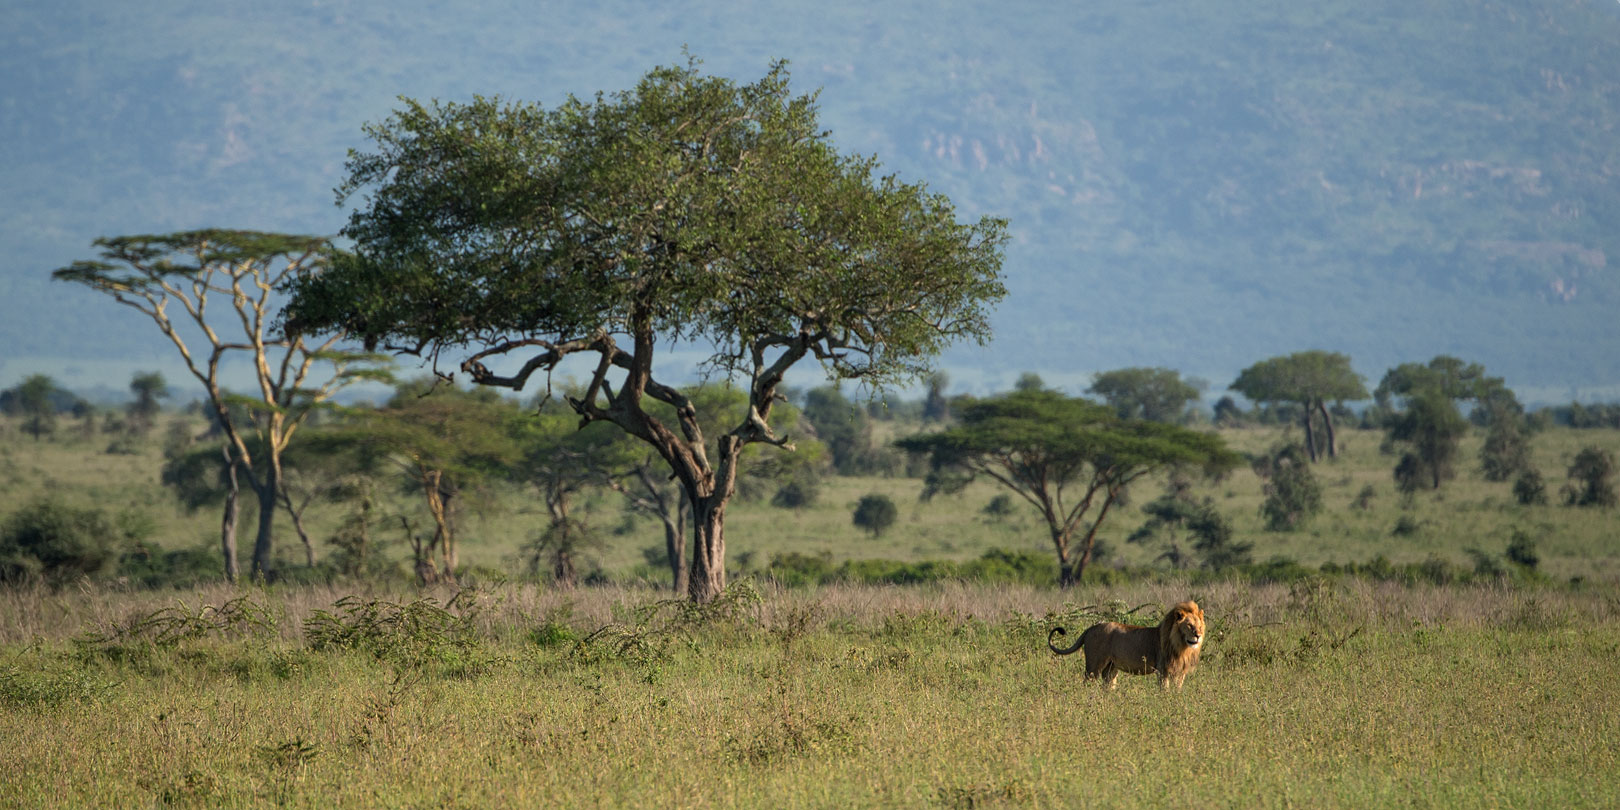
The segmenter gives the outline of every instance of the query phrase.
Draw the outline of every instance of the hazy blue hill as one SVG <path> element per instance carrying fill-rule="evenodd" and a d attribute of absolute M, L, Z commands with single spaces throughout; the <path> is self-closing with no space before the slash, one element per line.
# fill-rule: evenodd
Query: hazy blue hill
<path fill-rule="evenodd" d="M 893 3 L 439 4 L 409 0 L 385 5 L 204 3 L 38 5 L 8 11 L 0 44 L 0 232 L 0 340 L 8 359 L 0 378 L 14 376 L 30 357 L 156 358 L 166 351 L 148 325 L 88 293 L 47 284 L 47 270 L 88 254 L 94 236 L 216 225 L 333 233 L 343 220 L 331 203 L 346 148 L 361 147 L 360 124 L 386 116 L 397 95 L 462 99 L 478 93 L 554 104 L 566 94 L 625 88 L 652 65 L 678 61 L 684 43 L 713 71 L 748 81 L 774 57 L 790 58 L 799 88 L 822 88 L 823 119 L 845 149 L 877 154 L 889 168 L 949 194 L 966 213 L 1008 216 L 1019 239 L 1008 256 L 1010 296 L 999 311 L 995 344 L 950 355 L 955 377 L 1005 387 L 1025 368 L 1064 383 L 1118 365 L 1167 365 L 1223 383 L 1261 357 L 1317 346 L 1346 352 L 1374 379 L 1388 366 L 1445 352 L 1480 361 L 1518 387 L 1620 386 L 1620 279 L 1610 261 L 1620 256 L 1620 5 L 1608 0 L 1384 2 L 1047 4 Z"/>

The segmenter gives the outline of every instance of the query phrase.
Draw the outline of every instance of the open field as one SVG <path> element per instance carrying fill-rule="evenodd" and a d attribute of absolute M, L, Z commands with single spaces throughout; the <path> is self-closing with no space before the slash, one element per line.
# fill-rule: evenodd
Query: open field
<path fill-rule="evenodd" d="M 508 806 L 776 807 L 1355 806 L 1608 807 L 1620 792 L 1620 598 L 1614 590 L 1403 586 L 1347 580 L 1279 586 L 1143 586 L 1072 590 L 969 586 L 733 591 L 734 598 L 700 617 L 648 590 L 591 587 L 569 594 L 513 585 L 420 603 L 416 591 L 360 595 L 329 588 L 207 589 L 192 592 L 10 591 L 0 597 L 0 807 L 463 807 Z M 1147 604 L 1139 619 L 1192 594 L 1211 617 L 1205 660 L 1180 693 L 1161 693 L 1153 679 L 1126 676 L 1113 694 L 1081 683 L 1082 661 L 1047 652 L 1044 631 Z"/>

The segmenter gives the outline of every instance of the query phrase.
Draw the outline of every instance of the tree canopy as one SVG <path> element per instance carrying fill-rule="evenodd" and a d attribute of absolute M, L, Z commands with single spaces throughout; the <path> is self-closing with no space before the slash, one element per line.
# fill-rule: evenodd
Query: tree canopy
<path fill-rule="evenodd" d="M 1179 372 L 1170 369 L 1132 367 L 1097 373 L 1086 393 L 1101 397 L 1122 418 L 1137 418 L 1160 422 L 1179 423 L 1185 418 L 1190 404 L 1198 399 L 1201 392 L 1199 386 L 1182 379 Z"/>
<path fill-rule="evenodd" d="M 327 273 L 295 282 L 288 323 L 296 330 L 346 330 L 368 343 L 437 358 L 446 350 L 471 349 L 459 366 L 477 383 L 522 389 L 536 371 L 549 376 L 570 356 L 584 355 L 592 371 L 583 392 L 567 401 L 584 422 L 609 421 L 654 448 L 686 488 L 694 511 L 697 546 L 689 588 L 694 600 L 709 600 L 724 587 L 724 507 L 734 492 L 737 452 L 751 442 L 791 446 L 768 422 L 786 370 L 811 357 L 832 376 L 880 385 L 912 379 L 952 340 L 988 337 L 988 307 L 1005 295 L 999 277 L 1006 223 L 989 217 L 961 225 L 948 198 L 878 172 L 875 159 L 840 155 L 818 123 L 815 97 L 791 95 L 785 65 L 778 63 L 752 85 L 703 75 L 694 63 L 650 71 L 633 89 L 547 108 L 478 97 L 469 104 L 405 104 L 390 120 L 367 128 L 375 150 L 352 153 L 341 197 L 367 192 L 345 230 L 356 249 Z M 708 347 L 707 368 L 747 382 L 749 411 L 721 435 L 713 460 L 693 407 L 681 391 L 655 375 L 657 352 L 675 343 Z M 649 399 L 674 408 L 674 424 L 649 410 Z M 488 366 L 498 360 L 518 365 L 509 375 Z"/>

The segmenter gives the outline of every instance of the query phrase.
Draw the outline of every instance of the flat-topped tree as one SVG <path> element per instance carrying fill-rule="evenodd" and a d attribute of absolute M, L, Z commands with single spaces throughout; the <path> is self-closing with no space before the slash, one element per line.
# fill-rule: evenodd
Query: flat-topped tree
<path fill-rule="evenodd" d="M 881 386 L 918 377 L 949 341 L 988 337 L 987 307 L 1005 294 L 999 278 L 1006 223 L 988 218 L 961 225 L 948 198 L 876 173 L 875 160 L 840 155 L 818 125 L 814 96 L 791 96 L 782 63 L 751 85 L 700 74 L 692 63 L 653 70 L 632 89 L 546 108 L 479 98 L 468 104 L 406 104 L 389 121 L 368 127 L 375 151 L 351 154 L 341 197 L 366 192 L 344 233 L 355 241 L 355 254 L 326 274 L 294 284 L 293 323 L 312 330 L 345 329 L 373 344 L 438 359 L 444 351 L 468 351 L 459 365 L 476 383 L 522 389 L 536 372 L 548 377 L 574 354 L 587 358 L 585 390 L 567 401 L 583 422 L 608 421 L 650 446 L 684 487 L 693 509 L 695 542 L 688 592 L 695 601 L 712 600 L 725 586 L 723 525 L 743 446 L 761 442 L 792 449 L 768 424 L 785 372 L 803 359 L 818 361 L 830 376 Z M 659 350 L 677 343 L 711 348 L 706 367 L 745 385 L 748 411 L 709 446 L 692 402 L 655 372 Z M 514 364 L 510 375 L 488 367 L 497 357 Z M 655 400 L 673 408 L 673 419 L 656 415 Z"/>
<path fill-rule="evenodd" d="M 1336 438 L 1331 416 L 1326 403 L 1366 399 L 1368 395 L 1362 377 L 1354 372 L 1346 355 L 1318 350 L 1310 350 L 1264 360 L 1245 369 L 1229 388 L 1256 402 L 1293 402 L 1302 405 L 1306 449 L 1311 461 L 1316 462 L 1320 456 L 1313 427 L 1319 415 L 1325 431 L 1326 453 L 1330 458 L 1337 455 Z"/>
<path fill-rule="evenodd" d="M 1217 436 L 1159 422 L 1118 418 L 1110 407 L 1048 390 L 1031 389 L 976 401 L 961 409 L 958 424 L 946 430 L 913 435 L 894 442 L 908 452 L 928 454 L 933 470 L 922 495 L 958 492 L 981 475 L 1013 491 L 1040 511 L 1057 555 L 1060 585 L 1067 588 L 1079 582 L 1089 561 L 1103 521 L 1132 484 L 1156 472 L 1175 467 L 1198 469 L 1213 476 L 1234 468 L 1241 459 Z"/>
<path fill-rule="evenodd" d="M 338 351 L 339 331 L 316 343 L 275 329 L 277 287 L 315 275 L 327 266 L 333 250 L 326 238 L 247 231 L 212 229 L 177 233 L 96 239 L 102 258 L 80 261 L 54 272 L 54 279 L 81 283 L 149 316 L 179 352 L 189 371 L 203 385 L 212 412 L 224 432 L 228 490 L 222 527 L 222 550 L 227 578 L 237 580 L 236 530 L 239 480 L 244 476 L 259 502 L 258 527 L 252 557 L 251 575 L 262 578 L 269 569 L 275 511 L 281 496 L 282 454 L 309 413 L 347 384 L 359 378 L 380 376 L 370 356 Z M 249 394 L 230 394 L 220 380 L 221 365 L 238 356 L 252 365 L 255 390 Z"/>

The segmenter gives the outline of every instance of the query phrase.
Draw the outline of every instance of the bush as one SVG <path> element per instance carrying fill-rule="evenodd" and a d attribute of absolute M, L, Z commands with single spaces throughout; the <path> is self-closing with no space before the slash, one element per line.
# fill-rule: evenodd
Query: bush
<path fill-rule="evenodd" d="M 818 482 L 812 477 L 806 475 L 784 483 L 771 498 L 771 505 L 779 508 L 794 509 L 806 508 L 814 505 L 819 498 L 820 492 Z"/>
<path fill-rule="evenodd" d="M 83 576 L 96 576 L 107 570 L 118 558 L 121 551 L 129 545 L 129 538 L 99 509 L 76 509 L 47 498 L 33 502 L 11 516 L 0 530 L 0 582 L 18 582 L 40 579 L 50 583 L 59 583 Z"/>
<path fill-rule="evenodd" d="M 898 515 L 898 510 L 892 499 L 883 494 L 873 493 L 862 497 L 853 512 L 853 524 L 871 532 L 874 538 L 879 536 L 896 522 Z"/>
<path fill-rule="evenodd" d="M 1304 449 L 1295 442 L 1275 449 L 1252 464 L 1255 472 L 1267 481 L 1264 487 L 1266 498 L 1261 508 L 1268 529 L 1275 531 L 1291 531 L 1299 528 L 1321 509 L 1322 502 L 1321 489 L 1308 465 Z"/>
<path fill-rule="evenodd" d="M 1590 506 L 1609 508 L 1616 505 L 1617 497 L 1613 481 L 1616 464 L 1614 455 L 1596 446 L 1587 446 L 1578 453 L 1568 471 L 1572 484 L 1568 501 L 1572 505 L 1585 507 Z"/>
<path fill-rule="evenodd" d="M 1545 484 L 1540 472 L 1533 467 L 1527 467 L 1519 475 L 1513 484 L 1513 492 L 1516 499 L 1521 505 L 1545 505 L 1547 501 Z"/>

